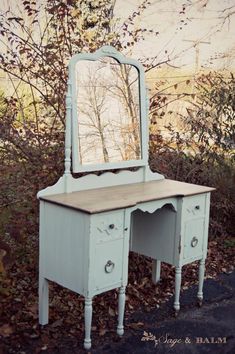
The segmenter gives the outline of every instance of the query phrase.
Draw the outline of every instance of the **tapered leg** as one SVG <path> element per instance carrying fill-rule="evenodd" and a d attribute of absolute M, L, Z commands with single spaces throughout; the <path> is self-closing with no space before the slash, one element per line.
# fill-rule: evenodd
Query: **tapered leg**
<path fill-rule="evenodd" d="M 117 333 L 120 337 L 121 336 L 124 334 L 124 329 L 123 322 L 124 318 L 125 300 L 125 286 L 124 288 L 123 286 L 119 288 L 118 306 L 118 320 Z"/>
<path fill-rule="evenodd" d="M 48 323 L 48 313 L 49 299 L 48 280 L 40 276 L 39 277 L 39 323 L 42 325 L 44 325 Z"/>
<path fill-rule="evenodd" d="M 203 297 L 203 285 L 204 281 L 205 265 L 205 259 L 201 259 L 199 265 L 199 283 L 197 296 L 198 300 L 199 307 L 200 306 L 202 305 Z"/>
<path fill-rule="evenodd" d="M 180 296 L 181 280 L 181 267 L 176 267 L 175 270 L 175 299 L 174 303 L 175 315 L 177 316 L 180 309 L 180 304 L 179 300 Z"/>
<path fill-rule="evenodd" d="M 154 284 L 158 283 L 160 280 L 161 265 L 161 261 L 157 260 L 153 260 L 152 271 L 152 280 Z"/>
<path fill-rule="evenodd" d="M 91 347 L 91 331 L 92 313 L 92 298 L 87 298 L 89 297 L 85 298 L 85 331 L 84 348 L 86 349 L 90 349 Z"/>

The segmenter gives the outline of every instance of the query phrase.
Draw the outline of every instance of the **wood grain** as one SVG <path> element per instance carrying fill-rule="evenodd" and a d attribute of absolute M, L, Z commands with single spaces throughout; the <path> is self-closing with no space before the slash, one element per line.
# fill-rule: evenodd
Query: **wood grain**
<path fill-rule="evenodd" d="M 106 211 L 130 207 L 143 202 L 162 199 L 172 197 L 179 197 L 193 195 L 210 192 L 214 190 L 214 188 L 192 184 L 166 179 L 163 180 L 146 182 L 110 187 L 70 193 L 66 193 L 55 195 L 41 197 L 39 198 L 51 203 L 56 204 L 83 211 L 91 214 Z"/>

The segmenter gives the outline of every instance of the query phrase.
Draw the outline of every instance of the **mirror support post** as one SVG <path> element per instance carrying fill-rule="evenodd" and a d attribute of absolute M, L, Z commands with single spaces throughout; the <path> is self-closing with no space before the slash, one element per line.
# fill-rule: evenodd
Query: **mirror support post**
<path fill-rule="evenodd" d="M 65 169 L 64 173 L 65 177 L 65 191 L 68 192 L 68 187 L 66 181 L 71 174 L 71 143 L 72 145 L 71 136 L 71 128 L 72 110 L 72 106 L 71 87 L 71 82 L 72 81 L 68 80 L 68 91 L 66 97 L 66 120 L 65 139 Z"/>

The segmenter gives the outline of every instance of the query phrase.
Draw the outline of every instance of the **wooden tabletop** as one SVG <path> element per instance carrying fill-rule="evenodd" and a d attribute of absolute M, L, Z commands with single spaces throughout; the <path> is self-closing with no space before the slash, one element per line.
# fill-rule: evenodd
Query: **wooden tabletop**
<path fill-rule="evenodd" d="M 172 197 L 178 197 L 194 195 L 213 191 L 214 188 L 192 184 L 166 179 L 153 181 L 109 187 L 61 194 L 40 197 L 40 199 L 51 203 L 86 212 L 91 214 L 106 211 L 131 207 L 140 203 Z"/>

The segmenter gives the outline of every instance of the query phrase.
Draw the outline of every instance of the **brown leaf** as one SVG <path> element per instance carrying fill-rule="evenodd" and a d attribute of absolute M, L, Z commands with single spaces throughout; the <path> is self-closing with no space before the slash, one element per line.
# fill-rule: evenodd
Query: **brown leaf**
<path fill-rule="evenodd" d="M 100 328 L 99 332 L 99 336 L 102 336 L 106 334 L 106 329 L 104 328 Z"/>
<path fill-rule="evenodd" d="M 5 269 L 3 263 L 3 258 L 5 257 L 6 253 L 7 252 L 3 249 L 0 249 L 0 275 L 1 273 L 3 274 L 5 273 Z"/>
<path fill-rule="evenodd" d="M 110 307 L 109 306 L 109 311 L 108 311 L 110 316 L 114 317 L 115 315 L 115 310 L 114 310 Z"/>
<path fill-rule="evenodd" d="M 10 293 L 10 288 L 6 288 L 0 287 L 0 295 L 4 296 L 8 296 Z M 1 274 L 1 270 L 0 272 Z"/>
<path fill-rule="evenodd" d="M 138 323 L 133 323 L 129 324 L 129 327 L 133 329 L 139 329 L 139 328 L 144 326 L 144 323 L 142 322 L 136 322 Z"/>
<path fill-rule="evenodd" d="M 8 324 L 5 324 L 1 326 L 0 329 L 0 335 L 4 337 L 9 337 L 14 331 L 12 327 Z"/>
<path fill-rule="evenodd" d="M 35 320 L 36 319 L 38 318 L 38 304 L 34 303 L 36 304 L 32 304 L 28 309 L 29 309 L 29 312 Z"/>
<path fill-rule="evenodd" d="M 145 285 L 149 283 L 149 278 L 148 277 L 144 277 L 141 282 L 140 287 L 141 288 L 145 286 Z"/>
<path fill-rule="evenodd" d="M 55 321 L 52 325 L 53 329 L 54 328 L 61 326 L 63 323 L 63 319 L 59 319 Z"/>

